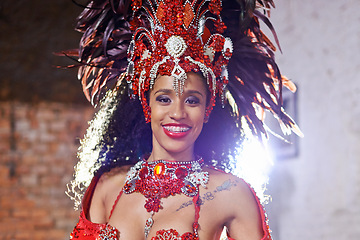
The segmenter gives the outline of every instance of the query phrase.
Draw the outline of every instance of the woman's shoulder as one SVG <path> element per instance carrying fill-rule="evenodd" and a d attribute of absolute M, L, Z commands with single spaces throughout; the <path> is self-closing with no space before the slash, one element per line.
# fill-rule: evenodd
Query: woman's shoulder
<path fill-rule="evenodd" d="M 125 165 L 127 166 L 116 167 L 107 172 L 103 173 L 100 177 L 94 192 L 94 197 L 101 198 L 105 205 L 107 207 L 113 203 L 114 198 L 116 199 L 117 196 L 121 190 L 124 185 L 126 178 L 128 172 L 131 167 L 131 165 Z"/>
<path fill-rule="evenodd" d="M 128 166 L 116 167 L 109 171 L 104 173 L 100 176 L 98 181 L 95 187 L 91 201 L 89 213 L 89 219 L 93 222 L 99 223 L 103 223 L 107 221 L 109 216 L 110 211 L 114 203 L 124 184 L 126 177 L 127 173 L 131 166 L 126 165 Z"/>
<path fill-rule="evenodd" d="M 209 179 L 207 191 L 213 193 L 214 196 L 219 196 L 217 197 L 219 204 L 228 208 L 231 213 L 234 208 L 244 209 L 248 208 L 253 209 L 257 211 L 260 206 L 259 200 L 255 192 L 251 187 L 245 180 L 234 175 L 233 174 L 224 172 L 211 167 L 203 169 L 209 172 Z"/>
<path fill-rule="evenodd" d="M 231 173 L 227 173 L 221 170 L 211 167 L 207 167 L 203 169 L 209 173 L 209 182 L 208 186 L 210 190 L 211 189 L 219 191 L 230 191 L 230 192 L 234 191 L 245 194 L 251 193 L 251 188 L 249 184 L 243 179 L 236 176 Z"/>
<path fill-rule="evenodd" d="M 104 188 L 105 190 L 109 188 L 118 187 L 120 183 L 121 187 L 124 184 L 126 177 L 127 174 L 131 166 L 132 165 L 125 165 L 127 166 L 116 167 L 107 172 L 103 173 L 100 177 L 98 182 L 96 188 Z"/>

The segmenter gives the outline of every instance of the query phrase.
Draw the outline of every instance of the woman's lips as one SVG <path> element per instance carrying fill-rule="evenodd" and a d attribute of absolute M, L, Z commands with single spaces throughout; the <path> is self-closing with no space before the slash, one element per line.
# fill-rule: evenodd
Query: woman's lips
<path fill-rule="evenodd" d="M 166 135 L 172 138 L 181 138 L 186 136 L 190 131 L 188 131 L 192 128 L 187 125 L 181 124 L 165 124 L 167 125 L 162 125 L 164 131 Z"/>

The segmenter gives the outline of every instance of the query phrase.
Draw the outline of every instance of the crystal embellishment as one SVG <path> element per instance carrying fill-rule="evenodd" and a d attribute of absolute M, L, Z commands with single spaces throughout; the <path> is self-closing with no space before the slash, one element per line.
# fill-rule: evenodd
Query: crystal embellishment
<path fill-rule="evenodd" d="M 190 197 L 195 196 L 199 191 L 199 185 L 205 188 L 209 178 L 208 172 L 202 170 L 203 159 L 197 159 L 199 160 L 188 162 L 172 162 L 161 160 L 149 163 L 146 161 L 141 161 L 131 168 L 129 172 L 123 189 L 125 194 L 129 194 L 133 192 L 139 192 L 145 196 L 147 200 L 144 206 L 148 212 L 158 212 L 161 207 L 161 203 L 160 199 L 182 193 Z"/>
<path fill-rule="evenodd" d="M 175 58 L 178 58 L 183 55 L 187 47 L 187 46 L 183 38 L 179 36 L 175 35 L 174 35 L 170 37 L 165 44 L 166 49 L 167 51 L 170 55 L 171 56 Z"/>

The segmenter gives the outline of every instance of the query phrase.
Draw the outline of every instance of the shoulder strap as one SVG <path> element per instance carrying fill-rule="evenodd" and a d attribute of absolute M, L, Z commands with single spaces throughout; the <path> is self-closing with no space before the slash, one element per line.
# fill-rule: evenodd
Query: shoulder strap
<path fill-rule="evenodd" d="M 195 207 L 195 217 L 193 225 L 193 231 L 197 239 L 198 239 L 198 233 L 199 223 L 198 224 L 199 217 L 200 207 L 201 201 L 200 203 L 201 199 L 199 197 L 199 193 L 195 196 L 194 196 L 192 200 Z"/>
<path fill-rule="evenodd" d="M 109 216 L 109 221 L 117 204 L 123 192 L 123 188 L 119 193 L 113 205 Z"/>

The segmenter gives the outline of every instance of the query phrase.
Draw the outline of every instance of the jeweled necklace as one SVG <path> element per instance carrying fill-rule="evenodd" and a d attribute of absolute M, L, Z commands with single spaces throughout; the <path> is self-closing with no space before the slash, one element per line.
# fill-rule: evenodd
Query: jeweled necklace
<path fill-rule="evenodd" d="M 153 217 L 154 213 L 159 211 L 161 207 L 161 199 L 178 194 L 182 193 L 190 197 L 196 196 L 199 192 L 199 185 L 202 185 L 205 189 L 209 178 L 208 172 L 202 171 L 203 159 L 199 157 L 198 161 L 180 162 L 161 160 L 150 162 L 143 160 L 136 164 L 129 170 L 123 190 L 124 193 L 129 194 L 137 191 L 146 197 L 146 202 L 144 206 L 150 215 L 145 224 L 145 237 L 147 237 L 154 222 Z"/>

